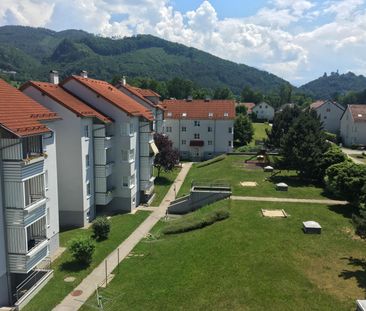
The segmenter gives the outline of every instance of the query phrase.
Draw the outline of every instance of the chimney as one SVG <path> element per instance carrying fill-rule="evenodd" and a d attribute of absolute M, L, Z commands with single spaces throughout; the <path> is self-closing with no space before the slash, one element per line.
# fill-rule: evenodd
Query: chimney
<path fill-rule="evenodd" d="M 88 78 L 88 72 L 84 70 L 83 69 L 80 73 L 80 76 L 84 78 Z"/>
<path fill-rule="evenodd" d="M 204 102 L 205 101 L 206 102 L 210 102 L 211 99 L 210 96 L 205 96 Z"/>
<path fill-rule="evenodd" d="M 126 76 L 123 76 L 122 79 L 122 85 L 125 86 L 126 86 Z"/>
<path fill-rule="evenodd" d="M 58 71 L 52 70 L 51 70 L 49 74 L 49 79 L 50 83 L 58 85 L 56 84 L 59 84 L 59 76 Z"/>
<path fill-rule="evenodd" d="M 187 102 L 192 102 L 193 101 L 193 97 L 192 96 L 188 96 L 187 98 Z"/>

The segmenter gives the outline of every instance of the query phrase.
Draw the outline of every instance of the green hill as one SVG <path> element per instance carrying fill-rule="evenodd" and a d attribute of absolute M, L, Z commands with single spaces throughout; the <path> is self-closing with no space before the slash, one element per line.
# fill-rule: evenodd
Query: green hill
<path fill-rule="evenodd" d="M 316 98 L 325 99 L 335 98 L 338 95 L 343 95 L 351 91 L 359 92 L 366 89 L 366 78 L 362 75 L 358 76 L 351 72 L 345 74 L 341 74 L 334 72 L 329 75 L 325 74 L 321 77 L 306 84 L 300 87 L 299 90 L 312 96 Z"/>
<path fill-rule="evenodd" d="M 15 79 L 19 81 L 24 81 L 30 78 L 34 79 L 47 80 L 49 70 L 58 70 L 63 77 L 84 70 L 90 71 L 90 76 L 110 81 L 116 75 L 126 75 L 131 78 L 140 76 L 149 77 L 159 80 L 169 80 L 176 77 L 192 80 L 198 87 L 211 88 L 226 86 L 231 88 L 234 93 L 239 94 L 244 86 L 248 86 L 266 93 L 274 90 L 277 91 L 286 81 L 274 75 L 243 64 L 239 64 L 221 59 L 205 52 L 179 44 L 170 42 L 150 35 L 139 35 L 132 37 L 120 39 L 103 38 L 79 30 L 69 30 L 58 32 L 46 29 L 17 26 L 2 26 L 0 30 L 0 71 L 16 71 Z"/>

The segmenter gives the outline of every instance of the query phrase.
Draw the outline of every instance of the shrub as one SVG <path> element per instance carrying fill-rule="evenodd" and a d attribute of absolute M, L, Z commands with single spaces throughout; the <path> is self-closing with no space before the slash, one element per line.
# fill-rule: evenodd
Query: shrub
<path fill-rule="evenodd" d="M 337 135 L 332 133 L 328 132 L 325 131 L 324 133 L 325 135 L 325 139 L 329 141 L 334 143 L 338 143 L 338 140 Z"/>
<path fill-rule="evenodd" d="M 188 215 L 181 219 L 174 221 L 170 224 L 165 227 L 162 231 L 165 234 L 173 234 L 182 233 L 195 230 L 200 229 L 213 224 L 214 223 L 226 219 L 230 217 L 230 213 L 227 208 L 220 208 L 213 211 L 199 218 L 195 218 L 194 215 Z"/>
<path fill-rule="evenodd" d="M 110 228 L 111 226 L 110 222 L 105 216 L 103 217 L 97 217 L 92 224 L 93 236 L 96 240 L 103 240 L 108 238 L 110 232 Z"/>
<path fill-rule="evenodd" d="M 95 245 L 93 241 L 89 238 L 82 237 L 78 238 L 75 238 L 70 241 L 69 250 L 71 254 L 75 261 L 82 263 L 87 265 L 91 263 L 93 254 L 95 249 Z"/>
<path fill-rule="evenodd" d="M 360 214 L 359 216 L 354 214 L 352 216 L 353 226 L 354 224 L 356 234 L 357 234 L 362 238 L 366 238 L 366 211 L 364 210 L 360 210 Z"/>
<path fill-rule="evenodd" d="M 198 167 L 196 168 L 199 168 L 207 166 L 220 161 L 224 160 L 226 157 L 226 155 L 222 155 L 217 157 L 216 157 L 212 159 L 202 162 L 196 166 Z"/>

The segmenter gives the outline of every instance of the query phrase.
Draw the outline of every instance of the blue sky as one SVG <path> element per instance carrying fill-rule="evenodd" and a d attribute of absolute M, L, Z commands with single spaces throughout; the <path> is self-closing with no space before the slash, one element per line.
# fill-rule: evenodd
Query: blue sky
<path fill-rule="evenodd" d="M 366 60 L 364 56 L 366 48 L 366 0 L 262 0 L 256 1 L 238 0 L 64 0 L 0 0 L 0 25 L 24 25 L 49 28 L 55 30 L 80 29 L 106 37 L 121 37 L 139 34 L 151 34 L 172 41 L 195 47 L 225 59 L 249 65 L 275 74 L 289 81 L 295 85 L 301 85 L 322 75 L 337 70 L 342 73 L 352 71 L 358 74 L 366 74 Z"/>

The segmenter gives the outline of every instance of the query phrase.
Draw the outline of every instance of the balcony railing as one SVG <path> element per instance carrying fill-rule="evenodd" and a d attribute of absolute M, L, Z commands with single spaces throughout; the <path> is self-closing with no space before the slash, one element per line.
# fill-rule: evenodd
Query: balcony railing
<path fill-rule="evenodd" d="M 24 182 L 24 188 L 25 206 L 26 208 L 36 203 L 45 199 L 45 195 L 44 176 L 43 174 L 30 179 L 29 179 Z"/>
<path fill-rule="evenodd" d="M 23 159 L 30 159 L 38 157 L 43 155 L 42 136 L 30 136 L 32 137 L 27 137 L 22 139 L 22 141 Z"/>

